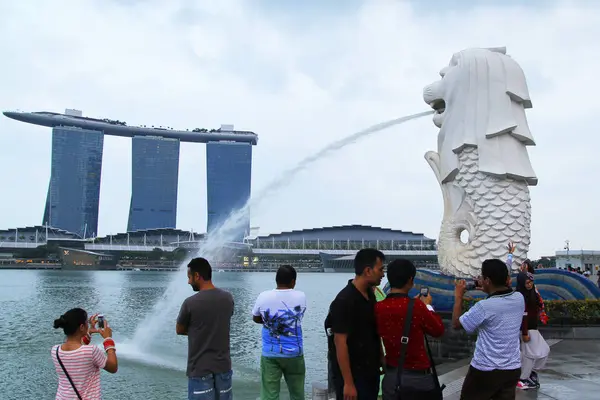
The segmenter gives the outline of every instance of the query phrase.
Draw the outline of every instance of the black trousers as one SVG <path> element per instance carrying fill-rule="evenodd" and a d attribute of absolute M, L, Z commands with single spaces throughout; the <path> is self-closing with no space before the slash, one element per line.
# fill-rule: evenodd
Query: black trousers
<path fill-rule="evenodd" d="M 357 391 L 357 400 L 377 400 L 378 398 L 380 386 L 380 375 L 364 376 L 358 375 L 353 377 L 355 386 Z M 336 396 L 336 400 L 344 400 L 343 391 L 344 383 L 342 377 L 335 377 L 333 380 L 335 386 Z"/>
<path fill-rule="evenodd" d="M 514 400 L 516 396 L 516 388 L 520 375 L 521 369 L 507 370 L 503 370 L 481 371 L 471 366 L 470 367 L 464 381 L 461 393 L 460 400 Z"/>

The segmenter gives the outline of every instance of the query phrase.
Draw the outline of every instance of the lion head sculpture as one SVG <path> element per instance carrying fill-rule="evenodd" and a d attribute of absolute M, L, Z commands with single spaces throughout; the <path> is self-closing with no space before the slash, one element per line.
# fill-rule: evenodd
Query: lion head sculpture
<path fill-rule="evenodd" d="M 537 185 L 537 178 L 530 163 L 526 147 L 535 145 L 526 118 L 525 109 L 532 106 L 524 73 L 518 64 L 506 54 L 506 48 L 474 48 L 461 51 L 453 55 L 448 66 L 440 70 L 441 80 L 425 87 L 423 96 L 425 101 L 436 111 L 433 118 L 434 124 L 440 128 L 438 144 L 440 183 L 451 182 L 458 172 L 458 153 L 467 146 L 474 146 L 478 148 L 479 158 L 479 171 L 501 178 L 511 178 L 525 181 L 530 185 Z"/>

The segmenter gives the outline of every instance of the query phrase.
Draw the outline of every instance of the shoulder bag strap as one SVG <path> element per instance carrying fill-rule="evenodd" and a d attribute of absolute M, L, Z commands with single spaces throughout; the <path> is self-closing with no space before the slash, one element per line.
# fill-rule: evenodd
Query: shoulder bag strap
<path fill-rule="evenodd" d="M 409 303 L 408 303 L 403 332 L 401 339 L 400 353 L 397 371 L 396 391 L 398 392 L 401 388 L 402 376 L 406 354 L 407 346 L 409 341 L 409 337 L 412 319 L 415 299 L 413 298 L 409 298 Z"/>
<path fill-rule="evenodd" d="M 446 386 L 445 384 L 440 386 L 439 379 L 436 369 L 434 360 L 431 351 L 429 343 L 426 334 L 424 334 L 425 342 L 431 366 L 431 371 L 434 378 L 434 382 L 436 386 L 436 387 L 440 392 L 443 391 Z"/>
<path fill-rule="evenodd" d="M 62 369 L 69 381 L 77 396 L 79 400 L 83 400 L 79 393 L 74 383 L 66 370 L 66 369 L 59 356 L 59 352 L 60 344 L 56 349 L 56 356 L 59 363 L 62 368 Z"/>

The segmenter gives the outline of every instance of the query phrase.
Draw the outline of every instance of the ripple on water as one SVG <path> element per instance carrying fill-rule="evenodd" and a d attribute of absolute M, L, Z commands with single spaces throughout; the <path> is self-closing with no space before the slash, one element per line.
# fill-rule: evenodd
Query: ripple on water
<path fill-rule="evenodd" d="M 0 376 L 2 384 L 2 400 L 20 400 L 34 398 L 52 398 L 56 389 L 56 375 L 50 356 L 50 348 L 64 339 L 62 333 L 52 328 L 53 320 L 70 308 L 80 306 L 91 312 L 98 311 L 105 313 L 113 328 L 120 358 L 120 367 L 117 374 L 102 373 L 102 385 L 105 399 L 161 399 L 185 398 L 187 387 L 185 374 L 187 351 L 187 339 L 174 334 L 175 314 L 168 326 L 160 327 L 150 334 L 157 336 L 156 346 L 143 351 L 131 340 L 136 328 L 163 293 L 174 274 L 107 271 L 100 272 L 22 271 L 6 274 L 1 270 L 0 321 L 0 357 L 3 361 Z M 231 351 L 234 368 L 234 389 L 238 398 L 255 399 L 259 393 L 259 371 L 261 326 L 252 322 L 251 311 L 258 293 L 274 287 L 274 274 L 264 273 L 225 274 L 215 276 L 215 283 L 234 294 L 235 308 L 231 329 Z M 327 345 L 323 330 L 323 323 L 329 304 L 338 291 L 346 284 L 348 276 L 344 274 L 299 274 L 298 289 L 307 293 L 308 307 L 303 324 L 307 370 L 307 391 L 311 382 L 324 379 L 326 375 L 326 359 Z M 187 287 L 189 296 L 194 293 Z"/>

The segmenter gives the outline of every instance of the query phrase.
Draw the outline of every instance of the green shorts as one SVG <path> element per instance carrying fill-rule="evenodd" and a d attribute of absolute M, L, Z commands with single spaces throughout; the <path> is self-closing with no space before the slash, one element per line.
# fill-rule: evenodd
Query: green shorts
<path fill-rule="evenodd" d="M 279 357 L 263 357 L 261 359 L 261 400 L 279 400 L 280 386 L 282 375 L 285 380 L 290 396 L 290 400 L 305 400 L 305 362 L 303 356 L 289 358 Z"/>

